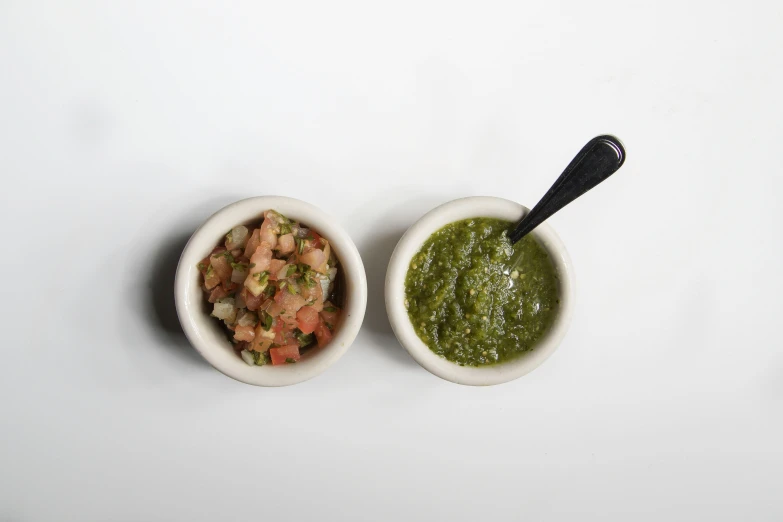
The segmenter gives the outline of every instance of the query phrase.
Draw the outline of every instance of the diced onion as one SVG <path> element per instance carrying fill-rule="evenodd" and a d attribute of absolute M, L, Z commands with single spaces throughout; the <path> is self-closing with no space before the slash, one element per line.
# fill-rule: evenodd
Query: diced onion
<path fill-rule="evenodd" d="M 276 275 L 277 279 L 280 280 L 284 279 L 287 277 L 287 273 L 289 266 L 292 266 L 289 264 L 285 264 L 279 271 Z"/>
<path fill-rule="evenodd" d="M 238 309 L 246 308 L 246 303 L 242 295 L 242 292 L 236 292 L 235 297 L 235 307 Z"/>
<path fill-rule="evenodd" d="M 233 283 L 242 284 L 245 280 L 247 276 L 247 270 L 239 270 L 235 268 L 232 270 L 231 280 Z"/>
<path fill-rule="evenodd" d="M 240 225 L 241 226 L 234 227 L 228 235 L 228 238 L 226 244 L 226 248 L 229 250 L 245 247 L 244 246 L 247 241 L 248 237 L 248 231 L 247 227 Z"/>
<path fill-rule="evenodd" d="M 241 350 L 240 354 L 242 358 L 248 365 L 255 366 L 255 364 L 253 356 L 248 350 Z"/>
<path fill-rule="evenodd" d="M 214 308 L 212 314 L 216 318 L 224 320 L 235 318 L 236 313 L 236 309 L 234 305 L 234 300 L 230 298 L 220 300 L 214 304 Z"/>
<path fill-rule="evenodd" d="M 324 299 L 326 299 L 330 292 L 331 283 L 329 279 L 325 277 L 319 277 L 319 284 L 320 282 L 323 298 Z"/>
<path fill-rule="evenodd" d="M 247 311 L 239 317 L 237 324 L 240 326 L 255 326 L 258 321 L 256 314 L 252 312 Z"/>
<path fill-rule="evenodd" d="M 265 289 L 268 283 L 267 281 L 263 284 L 260 283 L 257 278 L 252 276 L 248 276 L 244 282 L 244 286 L 257 298 Z"/>

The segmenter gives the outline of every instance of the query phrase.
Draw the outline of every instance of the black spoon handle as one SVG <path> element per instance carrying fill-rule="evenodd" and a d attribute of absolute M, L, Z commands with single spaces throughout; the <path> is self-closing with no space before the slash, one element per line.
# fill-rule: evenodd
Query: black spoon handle
<path fill-rule="evenodd" d="M 533 209 L 519 222 L 509 237 L 514 244 L 539 225 L 566 205 L 579 197 L 606 179 L 619 169 L 624 162 L 626 154 L 623 146 L 619 139 L 610 135 L 602 135 L 590 140 L 574 158 L 549 190 Z"/>

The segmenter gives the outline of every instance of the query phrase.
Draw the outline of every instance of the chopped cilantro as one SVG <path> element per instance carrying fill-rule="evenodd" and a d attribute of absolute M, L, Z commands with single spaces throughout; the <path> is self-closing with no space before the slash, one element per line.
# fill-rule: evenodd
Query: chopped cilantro
<path fill-rule="evenodd" d="M 316 284 L 314 278 L 316 274 L 309 265 L 303 263 L 298 265 L 298 269 L 301 275 L 302 282 L 306 287 L 311 288 Z"/>
<path fill-rule="evenodd" d="M 207 266 L 205 263 L 201 262 L 200 261 L 197 265 L 197 268 L 201 271 L 205 271 L 207 270 Z"/>
<path fill-rule="evenodd" d="M 297 269 L 296 265 L 288 265 L 288 267 L 286 273 L 286 277 L 291 277 L 297 270 Z"/>
<path fill-rule="evenodd" d="M 223 251 L 212 255 L 213 259 L 214 258 L 226 257 L 229 262 L 233 262 L 235 261 L 233 256 L 230 251 L 226 250 Z"/>
<path fill-rule="evenodd" d="M 291 233 L 292 231 L 291 225 L 288 223 L 281 223 L 280 226 L 280 235 L 285 235 Z"/>
<path fill-rule="evenodd" d="M 273 285 L 269 285 L 265 288 L 264 293 L 264 295 L 269 298 L 270 298 L 274 295 L 276 290 L 274 286 Z"/>
<path fill-rule="evenodd" d="M 332 313 L 336 312 L 337 310 L 336 308 L 332 306 L 327 306 L 329 307 L 324 307 L 323 310 L 327 312 Z"/>
<path fill-rule="evenodd" d="M 305 246 L 305 242 L 303 239 L 299 238 L 295 238 L 296 247 L 297 251 L 300 256 L 304 251 Z"/>
<path fill-rule="evenodd" d="M 286 288 L 290 294 L 295 295 L 298 293 L 297 290 L 294 286 L 289 284 L 289 285 L 286 286 Z"/>
<path fill-rule="evenodd" d="M 269 279 L 269 275 L 270 275 L 268 271 L 262 271 L 264 272 L 257 273 L 252 276 L 257 279 L 260 285 L 265 285 L 267 284 Z"/>
<path fill-rule="evenodd" d="M 291 358 L 286 358 L 286 363 L 292 364 L 298 362 L 295 359 Z"/>
<path fill-rule="evenodd" d="M 253 358 L 255 364 L 261 366 L 267 364 L 267 360 L 266 355 L 265 353 L 254 351 L 249 352 L 252 354 Z"/>
<path fill-rule="evenodd" d="M 265 312 L 261 312 L 264 314 L 263 324 L 263 328 L 267 331 L 269 331 L 273 323 L 273 319 L 272 316 Z"/>
<path fill-rule="evenodd" d="M 294 332 L 294 336 L 296 339 L 301 349 L 313 343 L 314 341 L 314 336 L 312 333 L 308 334 L 304 334 L 302 331 L 297 328 Z"/>
<path fill-rule="evenodd" d="M 234 262 L 231 262 L 231 266 L 232 268 L 241 272 L 247 271 L 248 267 L 246 264 Z"/>
<path fill-rule="evenodd" d="M 255 326 L 258 322 L 258 317 L 253 312 L 245 311 L 239 319 L 237 324 L 241 326 Z"/>

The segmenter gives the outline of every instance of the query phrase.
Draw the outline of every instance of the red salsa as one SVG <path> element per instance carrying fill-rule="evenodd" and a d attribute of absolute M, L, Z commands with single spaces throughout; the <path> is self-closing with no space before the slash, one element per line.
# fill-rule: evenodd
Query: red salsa
<path fill-rule="evenodd" d="M 273 209 L 264 212 L 262 223 L 257 227 L 238 225 L 227 233 L 224 244 L 218 246 L 198 264 L 206 299 L 213 304 L 212 316 L 222 322 L 239 356 L 249 365 L 288 364 L 297 362 L 305 351 L 315 346 L 322 347 L 329 343 L 342 312 L 336 303 L 340 303 L 337 262 L 328 240 L 315 231 L 287 218 Z"/>

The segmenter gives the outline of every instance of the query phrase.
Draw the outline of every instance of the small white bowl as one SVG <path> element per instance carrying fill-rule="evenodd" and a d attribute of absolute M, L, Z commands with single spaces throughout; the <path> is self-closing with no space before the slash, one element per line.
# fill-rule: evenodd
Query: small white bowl
<path fill-rule="evenodd" d="M 284 386 L 302 382 L 321 373 L 334 363 L 347 351 L 360 329 L 366 309 L 367 295 L 366 274 L 359 252 L 347 233 L 336 220 L 311 204 L 288 197 L 264 196 L 241 200 L 218 211 L 197 229 L 187 244 L 180 259 L 175 278 L 175 297 L 177 313 L 185 333 L 191 343 L 210 364 L 224 374 L 244 383 L 262 386 Z M 271 208 L 292 219 L 311 227 L 328 240 L 339 262 L 338 269 L 342 271 L 345 283 L 345 298 L 342 318 L 335 330 L 333 339 L 327 346 L 310 350 L 295 364 L 282 365 L 250 366 L 236 353 L 219 321 L 209 315 L 211 306 L 206 300 L 201 287 L 197 264 L 222 242 L 227 231 L 240 224 L 257 223 L 261 221 L 263 212 Z"/>
<path fill-rule="evenodd" d="M 532 350 L 513 360 L 494 365 L 475 367 L 458 365 L 434 353 L 416 334 L 404 305 L 405 295 L 404 282 L 411 259 L 432 234 L 447 224 L 470 218 L 482 217 L 502 219 L 515 222 L 521 219 L 530 210 L 519 204 L 502 198 L 490 197 L 469 197 L 451 201 L 432 210 L 411 226 L 399 241 L 392 255 L 387 271 L 385 286 L 385 297 L 387 312 L 393 331 L 400 342 L 420 365 L 438 377 L 460 384 L 481 386 L 499 384 L 518 378 L 539 366 L 555 351 L 566 332 L 571 319 L 573 302 L 573 280 L 571 262 L 565 247 L 553 229 L 544 222 L 531 233 L 547 251 L 555 266 L 559 279 L 560 309 L 548 332 L 541 338 Z"/>

